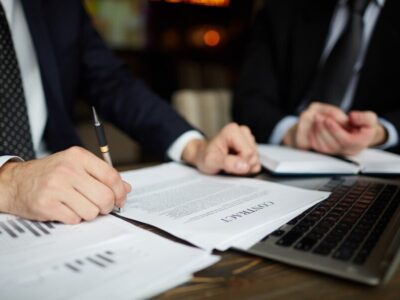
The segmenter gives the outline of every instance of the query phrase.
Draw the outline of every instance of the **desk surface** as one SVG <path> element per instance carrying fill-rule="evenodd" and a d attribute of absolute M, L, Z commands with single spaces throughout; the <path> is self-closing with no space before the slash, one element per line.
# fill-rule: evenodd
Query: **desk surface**
<path fill-rule="evenodd" d="M 200 272 L 196 273 L 194 279 L 190 282 L 170 290 L 155 299 L 229 299 L 284 299 L 294 299 L 298 300 L 305 299 L 322 299 L 326 300 L 333 299 L 391 299 L 396 300 L 400 299 L 400 267 L 386 285 L 375 287 L 371 287 L 344 280 L 331 276 L 287 265 L 236 251 L 230 250 L 223 253 L 215 253 L 223 257 L 220 262 Z M 166 235 L 151 227 L 130 221 L 164 236 Z"/>
<path fill-rule="evenodd" d="M 159 296 L 158 299 L 219 299 L 223 298 L 230 299 L 308 299 L 380 299 L 400 299 L 400 269 L 385 286 L 377 287 L 370 287 L 314 272 L 296 268 L 264 259 L 233 251 L 229 251 L 222 254 L 222 260 L 217 264 L 196 274 L 192 282 L 173 289 Z"/>
<path fill-rule="evenodd" d="M 202 271 L 196 273 L 192 281 L 161 294 L 155 298 L 160 300 L 171 299 L 231 299 L 286 299 L 306 300 L 352 299 L 375 299 L 384 300 L 389 299 L 398 300 L 400 296 L 400 267 L 386 285 L 377 287 L 371 287 L 320 273 L 290 266 L 237 251 L 230 250 L 222 253 L 215 252 L 223 258 L 218 263 Z M 171 236 L 153 227 L 129 220 L 129 222 L 171 239 L 176 240 Z"/>

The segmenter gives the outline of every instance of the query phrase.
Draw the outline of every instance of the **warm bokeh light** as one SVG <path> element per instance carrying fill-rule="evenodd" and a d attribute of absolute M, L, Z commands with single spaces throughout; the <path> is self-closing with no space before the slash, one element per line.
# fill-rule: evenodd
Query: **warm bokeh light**
<path fill-rule="evenodd" d="M 205 44 L 210 47 L 215 47 L 219 45 L 221 40 L 221 36 L 219 32 L 215 30 L 209 30 L 205 32 L 203 38 Z"/>
<path fill-rule="evenodd" d="M 165 2 L 172 3 L 182 3 L 191 4 L 208 6 L 221 7 L 225 7 L 229 6 L 230 2 L 230 0 L 164 0 Z"/>
<path fill-rule="evenodd" d="M 198 27 L 194 27 L 190 28 L 187 32 L 187 40 L 188 44 L 192 47 L 199 48 L 214 48 L 219 47 L 226 43 L 226 33 L 224 29 L 220 27 L 216 26 L 200 26 Z"/>
<path fill-rule="evenodd" d="M 188 0 L 187 2 L 191 4 L 205 5 L 208 6 L 228 6 L 230 2 L 230 0 Z"/>

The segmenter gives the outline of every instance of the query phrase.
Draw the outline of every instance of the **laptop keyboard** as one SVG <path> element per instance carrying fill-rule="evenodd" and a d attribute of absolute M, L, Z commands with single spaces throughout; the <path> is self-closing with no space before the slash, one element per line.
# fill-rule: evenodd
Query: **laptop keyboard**
<path fill-rule="evenodd" d="M 276 244 L 283 247 L 292 247 L 297 250 L 323 256 L 329 256 L 336 260 L 347 261 L 360 265 L 364 264 L 383 232 L 400 203 L 400 195 L 398 186 L 370 182 L 362 179 L 354 180 L 350 183 L 342 179 L 333 179 L 320 190 L 334 192 L 328 199 L 311 208 L 292 220 L 288 224 L 294 226 L 288 231 L 280 229 L 271 234 L 279 238 Z"/>

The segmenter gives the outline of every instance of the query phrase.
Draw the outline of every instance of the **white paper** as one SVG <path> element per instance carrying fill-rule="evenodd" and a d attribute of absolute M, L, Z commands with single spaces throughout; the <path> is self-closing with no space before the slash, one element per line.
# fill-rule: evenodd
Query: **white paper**
<path fill-rule="evenodd" d="M 268 145 L 258 145 L 258 149 L 262 166 L 275 173 L 288 174 L 356 174 L 360 171 L 360 167 L 354 164 L 322 154 L 282 146 Z"/>
<path fill-rule="evenodd" d="M 366 149 L 359 154 L 355 156 L 351 156 L 347 158 L 361 165 L 362 173 L 397 174 L 400 174 L 400 156 L 395 154 L 376 149 Z"/>
<path fill-rule="evenodd" d="M 6 215 L 0 215 L 0 221 L 3 225 L 0 237 L 0 299 L 141 299 L 153 296 L 190 279 L 193 273 L 216 262 L 219 258 L 204 251 L 172 242 L 112 216 L 101 217 L 93 222 L 73 226 L 59 225 L 51 229 L 51 233 L 36 236 L 30 232 L 18 233 L 16 228 L 13 232 L 18 237 L 13 237 L 8 233 L 14 227 L 11 221 L 16 222 L 18 218 Z M 9 230 L 4 230 L 4 223 Z"/>
<path fill-rule="evenodd" d="M 364 173 L 387 174 L 400 174 L 400 156 L 392 153 L 377 149 L 366 149 L 356 156 L 348 156 L 346 159 L 353 162 L 347 162 L 341 159 L 318 153 L 291 148 L 283 146 L 269 145 L 258 145 L 258 149 L 262 165 L 273 173 L 282 174 L 355 174 L 360 172 Z"/>
<path fill-rule="evenodd" d="M 9 270 L 13 269 L 43 260 L 47 260 L 53 257 L 57 257 L 76 249 L 94 245 L 116 237 L 122 235 L 131 233 L 133 225 L 112 216 L 103 216 L 98 218 L 91 222 L 85 222 L 78 225 L 65 225 L 53 222 L 47 223 L 35 222 L 26 220 L 10 215 L 0 214 L 0 230 L 2 233 L 0 236 L 0 274 Z M 38 229 L 38 226 L 44 228 L 48 233 Z M 32 233 L 28 226 L 37 233 Z"/>
<path fill-rule="evenodd" d="M 136 171 L 127 172 L 122 174 L 123 178 L 133 185 L 133 190 L 121 215 L 158 227 L 193 244 L 209 251 L 213 249 L 225 250 L 234 244 L 235 240 L 261 227 L 274 222 L 285 216 L 326 199 L 330 193 L 315 191 L 310 191 L 254 179 L 202 175 L 194 169 L 174 163 L 170 163 L 157 167 Z"/>

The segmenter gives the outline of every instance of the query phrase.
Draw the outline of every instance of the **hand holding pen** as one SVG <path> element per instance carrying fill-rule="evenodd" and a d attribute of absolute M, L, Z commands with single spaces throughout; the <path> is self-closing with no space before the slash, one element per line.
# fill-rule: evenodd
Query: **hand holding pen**
<path fill-rule="evenodd" d="M 95 130 L 99 145 L 100 150 L 102 154 L 104 161 L 105 161 L 111 166 L 113 166 L 106 137 L 103 125 L 100 122 L 95 109 L 96 108 L 92 107 L 94 123 Z M 121 213 L 121 208 L 115 206 L 113 210 L 113 212 Z"/>

